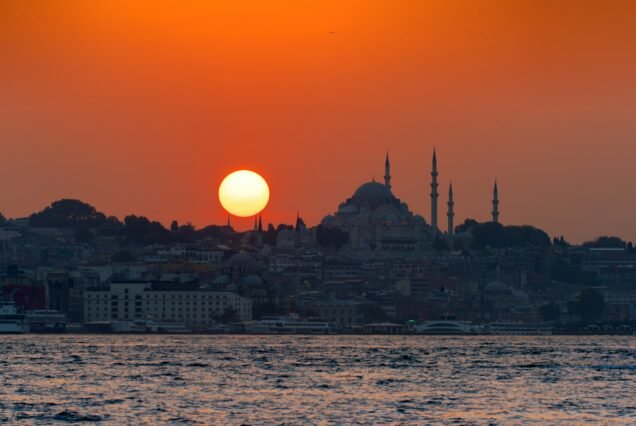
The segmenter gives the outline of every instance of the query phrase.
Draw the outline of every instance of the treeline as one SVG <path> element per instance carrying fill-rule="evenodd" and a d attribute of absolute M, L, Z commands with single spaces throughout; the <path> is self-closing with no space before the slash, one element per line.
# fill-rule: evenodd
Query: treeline
<path fill-rule="evenodd" d="M 546 232 L 530 225 L 514 226 L 506 226 L 492 222 L 480 223 L 472 219 L 467 219 L 464 223 L 456 227 L 456 233 L 462 233 L 467 232 L 472 234 L 473 238 L 473 249 L 483 249 L 487 247 L 500 248 L 531 246 L 547 248 L 551 246 L 552 242 L 550 238 Z"/>
<path fill-rule="evenodd" d="M 108 216 L 98 211 L 92 206 L 79 200 L 69 199 L 62 199 L 53 203 L 42 211 L 32 214 L 29 218 L 29 224 L 33 227 L 45 227 L 66 228 L 75 230 L 75 236 L 78 241 L 87 242 L 97 235 L 104 236 L 122 236 L 129 242 L 135 244 L 165 244 L 178 242 L 185 243 L 194 242 L 206 238 L 222 238 L 232 232 L 228 227 L 217 226 L 213 225 L 197 230 L 192 224 L 180 225 L 174 220 L 168 230 L 160 222 L 151 220 L 143 216 L 129 215 L 125 217 L 123 222 L 114 216 Z"/>

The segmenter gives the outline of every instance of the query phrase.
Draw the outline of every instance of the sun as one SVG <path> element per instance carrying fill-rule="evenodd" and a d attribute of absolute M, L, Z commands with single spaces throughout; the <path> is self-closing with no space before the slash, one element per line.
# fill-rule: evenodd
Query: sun
<path fill-rule="evenodd" d="M 220 185 L 218 193 L 221 204 L 226 211 L 235 216 L 244 217 L 254 216 L 263 210 L 266 206 L 269 200 L 270 193 L 268 184 L 263 177 L 253 171 L 245 170 L 238 170 L 226 176 Z"/>

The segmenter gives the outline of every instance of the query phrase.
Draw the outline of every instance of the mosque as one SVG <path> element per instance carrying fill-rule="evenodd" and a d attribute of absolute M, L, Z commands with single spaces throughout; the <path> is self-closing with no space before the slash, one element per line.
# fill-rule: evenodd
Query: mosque
<path fill-rule="evenodd" d="M 395 196 L 392 191 L 390 162 L 388 152 L 385 161 L 384 184 L 373 180 L 359 186 L 352 196 L 340 204 L 336 212 L 323 218 L 320 224 L 326 227 L 333 227 L 346 231 L 349 235 L 348 249 L 354 250 L 390 252 L 402 253 L 422 250 L 430 247 L 435 238 L 440 237 L 450 240 L 454 235 L 454 208 L 453 189 L 451 184 L 448 191 L 447 232 L 442 232 L 438 225 L 438 180 L 437 159 L 435 149 L 432 157 L 431 186 L 431 219 L 430 224 L 421 216 L 410 212 L 408 205 Z M 499 203 L 497 183 L 495 181 L 492 203 L 492 222 L 499 223 Z"/>

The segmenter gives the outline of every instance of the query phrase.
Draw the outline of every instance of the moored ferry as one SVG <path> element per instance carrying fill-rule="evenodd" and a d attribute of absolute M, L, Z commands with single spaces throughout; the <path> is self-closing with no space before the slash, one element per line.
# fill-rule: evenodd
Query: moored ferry
<path fill-rule="evenodd" d="M 29 329 L 29 332 L 36 333 L 65 333 L 67 320 L 65 316 L 57 311 L 53 310 L 32 310 L 26 312 L 25 319 Z"/>
<path fill-rule="evenodd" d="M 463 335 L 475 333 L 475 329 L 470 322 L 449 320 L 434 320 L 432 321 L 428 321 L 415 325 L 412 330 L 415 334 L 436 335 Z"/>
<path fill-rule="evenodd" d="M 495 322 L 486 326 L 484 330 L 486 334 L 499 335 L 552 335 L 553 329 L 552 325 L 541 323 L 525 323 L 503 322 Z"/>
<path fill-rule="evenodd" d="M 0 300 L 0 334 L 19 334 L 28 332 L 28 326 L 25 320 L 24 314 L 18 312 L 18 308 L 13 301 Z"/>
<path fill-rule="evenodd" d="M 244 332 L 258 334 L 328 334 L 336 332 L 334 324 L 326 321 L 306 321 L 292 316 L 290 317 L 264 317 L 260 320 L 243 322 Z"/>

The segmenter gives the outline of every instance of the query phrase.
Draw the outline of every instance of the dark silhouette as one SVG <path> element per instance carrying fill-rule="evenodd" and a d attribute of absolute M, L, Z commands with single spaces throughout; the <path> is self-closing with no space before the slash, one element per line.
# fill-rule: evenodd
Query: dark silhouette
<path fill-rule="evenodd" d="M 540 308 L 542 316 L 544 321 L 553 321 L 555 322 L 559 320 L 560 314 L 560 309 L 558 305 L 554 303 L 549 304 L 545 305 Z"/>
<path fill-rule="evenodd" d="M 136 244 L 167 244 L 172 240 L 170 232 L 160 223 L 155 221 L 151 221 L 145 217 L 141 216 L 130 215 L 125 218 L 124 223 L 124 235 L 129 242 Z"/>
<path fill-rule="evenodd" d="M 103 213 L 99 212 L 92 206 L 79 200 L 69 199 L 62 199 L 53 203 L 40 212 L 32 214 L 29 219 L 29 222 L 32 227 L 44 227 L 75 228 L 82 226 L 93 228 L 99 228 L 108 225 L 111 219 L 106 217 Z"/>
<path fill-rule="evenodd" d="M 456 228 L 456 233 L 470 232 L 474 238 L 474 248 L 479 249 L 483 249 L 487 247 L 499 248 L 529 246 L 544 247 L 551 247 L 551 240 L 547 233 L 542 230 L 529 225 L 515 226 L 504 226 L 498 223 L 492 222 L 480 223 L 472 219 L 468 219 Z"/>
<path fill-rule="evenodd" d="M 581 292 L 576 302 L 573 303 L 572 310 L 575 314 L 579 315 L 584 322 L 593 322 L 599 320 L 603 313 L 605 305 L 604 295 L 593 289 L 586 289 Z"/>
<path fill-rule="evenodd" d="M 623 249 L 627 247 L 627 243 L 619 237 L 613 236 L 601 236 L 592 241 L 583 242 L 582 246 L 588 248 L 623 248 Z"/>
<path fill-rule="evenodd" d="M 435 238 L 432 245 L 433 249 L 439 251 L 449 251 L 450 247 L 444 238 L 437 235 Z"/>
<path fill-rule="evenodd" d="M 74 236 L 76 241 L 82 243 L 87 243 L 93 240 L 95 237 L 90 228 L 84 225 L 83 225 L 76 228 Z"/>
<path fill-rule="evenodd" d="M 316 231 L 316 235 L 317 241 L 319 245 L 325 248 L 332 248 L 337 250 L 344 246 L 349 240 L 349 234 L 346 232 L 336 228 L 331 228 L 319 225 Z"/>

